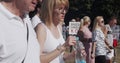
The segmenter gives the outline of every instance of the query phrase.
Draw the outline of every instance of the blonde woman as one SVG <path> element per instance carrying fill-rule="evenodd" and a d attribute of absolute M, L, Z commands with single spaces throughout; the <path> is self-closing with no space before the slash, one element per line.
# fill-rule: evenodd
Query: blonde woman
<path fill-rule="evenodd" d="M 76 43 L 75 37 L 71 36 L 70 36 L 65 40 L 67 41 L 64 41 L 61 30 L 62 30 L 61 27 L 60 22 L 65 20 L 64 19 L 66 13 L 69 6 L 69 4 L 68 0 L 43 0 L 42 3 L 40 17 L 41 15 L 41 20 L 44 22 L 39 24 L 38 25 L 36 28 L 37 37 L 41 47 L 41 51 L 39 52 L 41 52 L 40 59 L 42 63 L 64 63 L 64 60 L 62 60 L 67 58 L 68 57 L 64 55 L 64 51 L 66 50 L 67 46 L 72 45 L 74 45 L 75 41 Z"/>
<path fill-rule="evenodd" d="M 91 22 L 90 17 L 86 16 L 85 15 L 81 21 L 81 24 L 80 29 L 78 33 L 79 36 L 81 41 L 82 41 L 85 47 L 85 50 L 87 54 L 86 58 L 86 62 L 89 63 L 94 63 L 93 57 L 92 59 L 91 56 L 92 42 L 92 32 L 88 29 L 90 28 L 88 28 Z"/>
<path fill-rule="evenodd" d="M 104 29 L 103 31 L 104 25 L 104 20 L 102 16 L 97 16 L 94 21 L 93 32 L 93 41 L 94 41 L 96 45 L 94 46 L 95 48 L 95 63 L 106 63 L 106 59 L 107 49 L 110 51 L 110 50 L 107 45 L 106 46 L 105 39 L 106 39 Z"/>

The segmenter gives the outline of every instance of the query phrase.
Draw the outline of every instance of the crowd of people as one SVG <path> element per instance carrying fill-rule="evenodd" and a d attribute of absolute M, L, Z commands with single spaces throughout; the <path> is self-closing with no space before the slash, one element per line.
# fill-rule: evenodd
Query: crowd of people
<path fill-rule="evenodd" d="M 0 0 L 0 63 L 65 63 L 65 60 L 69 60 L 72 57 L 76 58 L 76 51 L 80 49 L 75 49 L 71 50 L 72 49 L 72 45 L 73 47 L 77 45 L 76 36 L 80 39 L 78 40 L 83 44 L 79 46 L 83 46 L 80 54 L 84 54 L 85 58 L 85 63 L 111 63 L 114 56 L 115 51 L 114 48 L 116 46 L 119 39 L 120 32 L 120 28 L 117 24 L 117 18 L 113 17 L 110 18 L 109 23 L 105 25 L 103 16 L 97 16 L 94 21 L 94 25 L 92 29 L 90 31 L 89 26 L 91 24 L 91 20 L 89 16 L 85 16 L 78 22 L 80 22 L 80 26 L 77 35 L 69 35 L 69 34 L 68 30 L 69 26 L 63 28 L 65 15 L 67 12 L 69 8 L 69 0 Z M 70 53 L 66 53 L 65 54 L 66 50 L 70 50 Z"/>
<path fill-rule="evenodd" d="M 80 22 L 80 26 L 78 32 L 77 31 L 77 36 L 79 36 L 80 41 L 84 44 L 86 55 L 86 63 L 111 63 L 115 62 L 116 52 L 115 47 L 117 46 L 120 39 L 120 26 L 118 25 L 117 24 L 117 17 L 113 16 L 108 19 L 107 23 L 106 25 L 103 17 L 104 16 L 98 16 L 94 19 L 93 23 L 93 27 L 90 27 L 91 21 L 90 17 L 88 16 L 83 16 L 85 17 L 81 18 L 81 20 L 72 19 L 70 22 Z M 69 32 L 67 30 L 69 29 L 66 29 L 70 27 L 68 25 L 65 30 L 64 28 L 63 31 L 66 31 L 66 37 Z"/>

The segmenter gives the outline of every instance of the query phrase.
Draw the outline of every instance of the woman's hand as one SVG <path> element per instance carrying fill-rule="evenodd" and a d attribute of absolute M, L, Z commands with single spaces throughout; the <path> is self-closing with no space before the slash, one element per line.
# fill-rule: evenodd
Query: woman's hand
<path fill-rule="evenodd" d="M 95 58 L 95 53 L 91 52 L 91 57 L 92 59 Z"/>
<path fill-rule="evenodd" d="M 76 37 L 74 36 L 68 36 L 68 37 L 65 43 L 66 46 L 74 46 L 76 43 Z"/>
<path fill-rule="evenodd" d="M 87 56 L 86 52 L 83 48 L 83 50 L 81 50 L 81 54 L 85 57 Z"/>

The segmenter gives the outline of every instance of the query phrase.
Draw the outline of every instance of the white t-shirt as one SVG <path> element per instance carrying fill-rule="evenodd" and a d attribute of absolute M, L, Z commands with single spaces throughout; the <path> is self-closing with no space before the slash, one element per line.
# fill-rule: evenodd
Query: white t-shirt
<path fill-rule="evenodd" d="M 40 53 L 40 48 L 38 42 L 36 38 L 36 35 L 32 27 L 30 20 L 28 16 L 24 16 L 26 17 L 24 19 L 21 19 L 20 17 L 13 14 L 8 10 L 0 3 L 0 63 L 21 63 L 25 57 L 24 63 L 40 63 L 39 57 Z M 27 40 L 27 32 L 29 30 L 29 34 L 28 32 L 29 36 L 28 41 Z M 27 29 L 27 24 L 28 26 L 28 30 Z"/>
<path fill-rule="evenodd" d="M 41 24 L 41 20 L 40 19 L 36 14 L 31 20 L 33 27 L 34 29 L 40 22 Z"/>
<path fill-rule="evenodd" d="M 119 40 L 120 32 L 120 26 L 119 25 L 115 25 L 111 27 L 113 36 L 113 38 Z"/>

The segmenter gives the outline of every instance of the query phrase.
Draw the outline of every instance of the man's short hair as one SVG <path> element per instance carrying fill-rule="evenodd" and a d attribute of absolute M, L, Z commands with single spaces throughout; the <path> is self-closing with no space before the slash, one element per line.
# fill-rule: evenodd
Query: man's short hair
<path fill-rule="evenodd" d="M 111 18 L 110 16 L 110 20 L 117 19 L 117 17 L 116 16 L 112 16 Z"/>
<path fill-rule="evenodd" d="M 118 18 L 116 16 L 112 16 L 108 19 L 108 23 L 113 20 Z"/>

